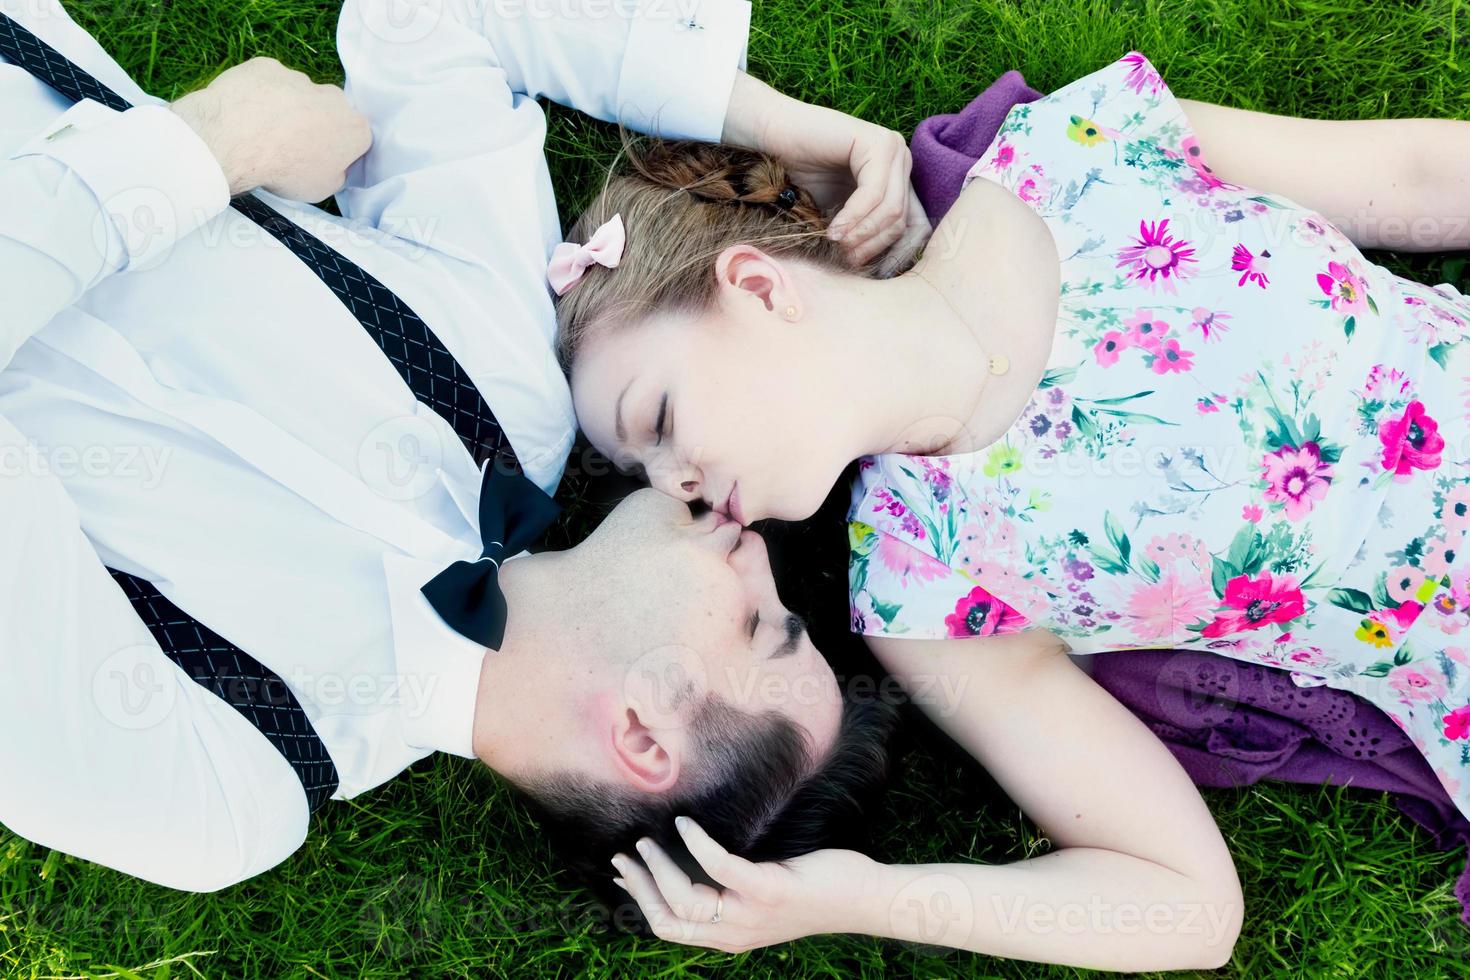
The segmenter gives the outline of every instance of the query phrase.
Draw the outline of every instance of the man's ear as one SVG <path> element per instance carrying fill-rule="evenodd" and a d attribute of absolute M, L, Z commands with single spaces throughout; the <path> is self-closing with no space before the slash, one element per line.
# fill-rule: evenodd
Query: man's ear
<path fill-rule="evenodd" d="M 680 773 L 684 742 L 677 728 L 651 728 L 641 720 L 636 708 L 628 707 L 613 723 L 610 733 L 613 765 L 624 782 L 636 790 L 652 793 L 666 792 L 676 785 Z"/>
<path fill-rule="evenodd" d="M 751 245 L 742 244 L 728 247 L 717 257 L 716 274 L 721 292 L 734 302 L 750 297 L 758 299 L 767 311 L 773 312 L 788 320 L 796 319 L 801 307 L 800 298 L 788 265 Z"/>

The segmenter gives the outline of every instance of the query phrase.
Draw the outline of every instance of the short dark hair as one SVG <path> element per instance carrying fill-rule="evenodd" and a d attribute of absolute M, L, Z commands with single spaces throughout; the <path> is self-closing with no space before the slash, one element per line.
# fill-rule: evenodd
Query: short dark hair
<path fill-rule="evenodd" d="M 879 698 L 845 698 L 839 734 L 825 758 L 814 757 L 799 726 L 776 712 L 747 713 L 710 694 L 696 712 L 691 726 L 700 761 L 673 792 L 663 795 L 639 794 L 568 774 L 554 774 L 526 786 L 553 847 L 575 877 L 607 908 L 628 908 L 629 897 L 613 883 L 612 857 L 620 852 L 637 859 L 634 843 L 645 836 L 654 840 L 696 880 L 709 881 L 688 852 L 674 826 L 675 816 L 691 816 L 717 841 L 732 852 L 755 861 L 783 860 L 826 847 L 862 847 L 865 841 L 864 807 L 882 785 L 887 770 L 887 741 L 895 724 L 896 708 Z M 626 928 L 647 931 L 641 917 L 618 915 L 612 920 Z"/>

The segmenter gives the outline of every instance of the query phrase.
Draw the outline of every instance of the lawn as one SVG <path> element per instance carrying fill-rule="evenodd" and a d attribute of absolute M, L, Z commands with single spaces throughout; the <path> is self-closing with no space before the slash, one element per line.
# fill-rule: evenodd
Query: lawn
<path fill-rule="evenodd" d="M 633 976 L 937 976 L 1070 977 L 1088 974 L 863 938 L 820 938 L 739 957 L 602 934 L 603 920 L 563 880 L 523 806 L 468 762 L 444 757 L 427 761 L 376 793 L 325 808 L 302 851 L 277 870 L 217 895 L 195 896 L 169 892 L 34 846 L 0 830 L 0 976 L 15 977 Z M 1016 67 L 1043 92 L 1096 69 L 1132 47 L 1147 53 L 1179 96 L 1277 112 L 1325 117 L 1470 116 L 1457 39 L 1470 22 L 1458 1 L 1262 0 L 838 0 L 757 0 L 751 44 L 751 71 L 793 94 L 867 116 L 906 132 L 928 114 L 956 110 L 998 73 Z M 1216 975 L 1247 977 L 1429 977 L 1470 976 L 1470 939 L 1450 890 L 1465 854 L 1440 852 L 1380 795 L 1274 785 L 1206 795 L 1236 855 L 1247 898 L 1247 923 L 1231 964 Z M 336 79 L 333 0 L 71 0 L 71 11 L 152 93 L 179 96 L 228 65 L 256 54 L 273 55 L 322 79 Z M 888 861 L 1012 860 L 1042 852 L 1048 842 L 970 765 L 912 724 L 902 739 L 894 789 L 874 816 L 874 852 Z M 818 613 L 817 634 L 840 665 L 857 661 L 843 632 L 840 532 L 828 507 L 825 519 L 780 541 L 792 604 Z M 617 138 L 610 128 L 555 109 L 548 148 L 567 212 L 586 197 Z M 1374 257 L 1400 272 L 1469 290 L 1460 257 Z M 557 537 L 575 538 L 604 490 L 573 479 L 566 489 L 574 515 Z M 796 553 L 826 570 L 796 573 Z"/>

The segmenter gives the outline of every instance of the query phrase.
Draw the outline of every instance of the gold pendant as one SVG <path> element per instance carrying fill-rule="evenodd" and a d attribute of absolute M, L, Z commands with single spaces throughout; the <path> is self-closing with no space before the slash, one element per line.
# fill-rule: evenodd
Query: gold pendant
<path fill-rule="evenodd" d="M 1003 375 L 1009 370 L 1009 361 L 1007 357 L 998 354 L 996 355 L 991 355 L 989 361 L 989 372 L 994 375 Z"/>

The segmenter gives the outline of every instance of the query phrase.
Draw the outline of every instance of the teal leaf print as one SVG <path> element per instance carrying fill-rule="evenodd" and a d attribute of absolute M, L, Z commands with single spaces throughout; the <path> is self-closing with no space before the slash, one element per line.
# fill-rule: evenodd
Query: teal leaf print
<path fill-rule="evenodd" d="M 1344 332 L 1347 339 L 1351 340 L 1354 335 L 1356 327 L 1356 320 L 1355 316 L 1348 316 L 1344 322 Z"/>
<path fill-rule="evenodd" d="M 1131 545 L 1126 534 L 1117 520 L 1111 513 L 1105 513 L 1104 522 L 1104 529 L 1109 540 L 1117 550 L 1124 565 L 1127 565 L 1131 550 Z"/>
<path fill-rule="evenodd" d="M 1300 582 L 1299 586 L 1304 589 L 1313 584 L 1315 578 L 1322 570 L 1325 566 L 1325 563 L 1320 563 L 1312 568 Z"/>
<path fill-rule="evenodd" d="M 1168 421 L 1158 417 L 1142 413 L 1132 412 L 1115 409 L 1095 409 L 1093 414 L 1104 415 L 1116 418 L 1123 422 L 1154 424 L 1170 426 L 1176 426 L 1181 423 Z"/>
<path fill-rule="evenodd" d="M 1038 388 L 1046 388 L 1069 383 L 1075 378 L 1078 370 L 1077 365 L 1069 368 L 1052 368 L 1047 370 L 1041 379 Z"/>
<path fill-rule="evenodd" d="M 1371 295 L 1365 292 L 1364 297 L 1371 311 L 1376 315 L 1378 315 L 1379 311 L 1375 301 Z"/>
<path fill-rule="evenodd" d="M 1228 563 L 1217 556 L 1212 556 L 1212 587 L 1217 597 L 1223 598 L 1228 581 L 1239 573 Z"/>
<path fill-rule="evenodd" d="M 1442 369 L 1448 369 L 1448 360 L 1451 344 L 1439 343 L 1429 348 L 1428 353 Z"/>
<path fill-rule="evenodd" d="M 1391 608 L 1399 605 L 1390 596 L 1387 590 L 1387 572 L 1380 572 L 1374 582 L 1374 600 L 1380 608 Z"/>
<path fill-rule="evenodd" d="M 1129 572 L 1129 561 L 1131 553 L 1131 545 L 1126 534 L 1117 520 L 1111 513 L 1104 513 L 1104 529 L 1109 544 L 1096 543 L 1089 546 L 1089 551 L 1096 566 L 1109 574 L 1125 574 Z"/>
<path fill-rule="evenodd" d="M 1072 410 L 1072 421 L 1080 437 L 1087 439 L 1095 438 L 1098 432 L 1096 424 L 1074 403 Z"/>
<path fill-rule="evenodd" d="M 1097 399 L 1088 399 L 1092 404 L 1103 405 L 1109 405 L 1120 404 L 1138 398 L 1153 394 L 1154 390 L 1145 390 L 1130 395 Z"/>
<path fill-rule="evenodd" d="M 891 626 L 902 607 L 902 603 L 894 603 L 882 602 L 873 597 L 871 601 L 874 610 L 883 621 L 885 629 Z"/>
<path fill-rule="evenodd" d="M 1129 571 L 1127 565 L 1123 563 L 1117 552 L 1103 545 L 1093 545 L 1089 547 L 1089 552 L 1095 566 L 1108 574 L 1120 575 L 1125 574 Z"/>
<path fill-rule="evenodd" d="M 1367 614 L 1374 611 L 1376 607 L 1372 597 L 1358 589 L 1346 588 L 1338 588 L 1330 591 L 1327 598 L 1331 604 L 1360 614 Z"/>
<path fill-rule="evenodd" d="M 1266 439 L 1268 448 L 1274 451 L 1286 447 L 1299 447 L 1304 441 L 1293 420 L 1282 415 L 1279 411 L 1272 407 L 1267 407 L 1264 412 L 1274 425 L 1266 431 Z"/>
<path fill-rule="evenodd" d="M 1373 664 L 1361 671 L 1361 676 L 1381 678 L 1386 676 L 1392 668 L 1393 664 L 1381 661 Z"/>
<path fill-rule="evenodd" d="M 1237 533 L 1233 539 L 1228 552 L 1227 561 L 1234 569 L 1236 575 L 1253 575 L 1259 571 L 1265 557 L 1264 542 L 1252 524 L 1246 524 Z"/>
<path fill-rule="evenodd" d="M 1286 209 L 1287 205 L 1279 203 L 1263 195 L 1257 195 L 1246 199 L 1252 202 L 1259 203 L 1271 208 L 1278 209 Z"/>

